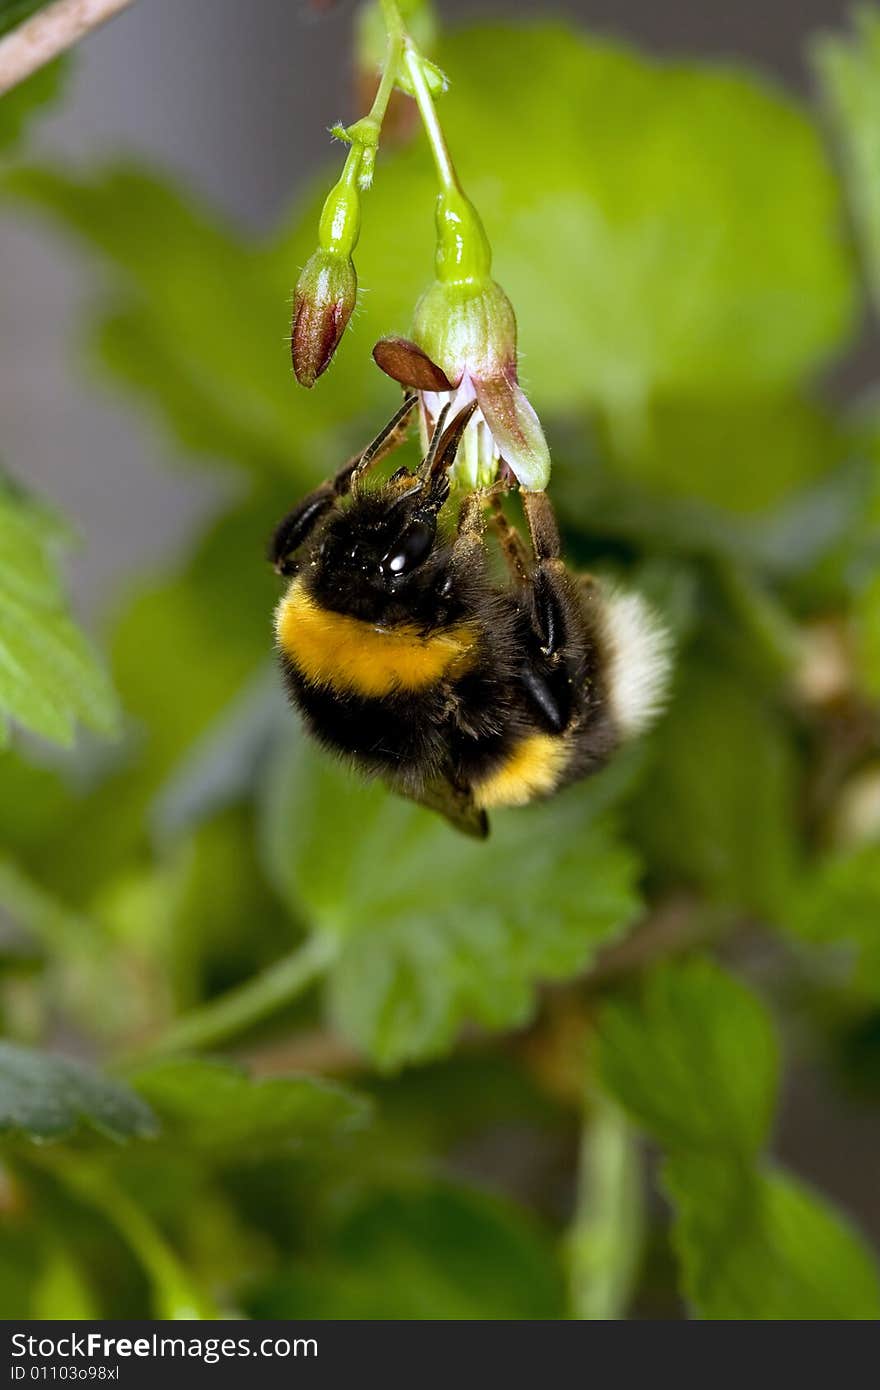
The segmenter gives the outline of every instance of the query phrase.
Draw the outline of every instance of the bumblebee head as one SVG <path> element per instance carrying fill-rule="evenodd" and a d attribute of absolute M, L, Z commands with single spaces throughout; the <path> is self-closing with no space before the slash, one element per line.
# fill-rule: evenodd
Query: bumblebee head
<path fill-rule="evenodd" d="M 309 591 L 324 606 L 378 623 L 410 622 L 420 606 L 419 599 L 434 595 L 449 556 L 449 543 L 439 527 L 439 515 L 450 489 L 448 471 L 473 409 L 473 403 L 460 413 L 447 429 L 441 416 L 427 453 L 416 473 L 402 467 L 391 479 L 375 488 L 365 486 L 365 464 L 354 471 L 349 496 L 338 500 L 315 537 L 305 574 Z"/>

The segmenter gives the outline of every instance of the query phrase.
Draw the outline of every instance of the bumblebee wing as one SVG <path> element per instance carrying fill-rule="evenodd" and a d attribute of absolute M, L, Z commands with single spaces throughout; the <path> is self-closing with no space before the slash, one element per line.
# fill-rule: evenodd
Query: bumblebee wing
<path fill-rule="evenodd" d="M 475 805 L 471 792 L 446 778 L 438 778 L 424 787 L 420 794 L 405 793 L 411 800 L 424 807 L 440 814 L 456 829 L 473 838 L 483 840 L 489 835 L 489 824 L 486 812 Z"/>

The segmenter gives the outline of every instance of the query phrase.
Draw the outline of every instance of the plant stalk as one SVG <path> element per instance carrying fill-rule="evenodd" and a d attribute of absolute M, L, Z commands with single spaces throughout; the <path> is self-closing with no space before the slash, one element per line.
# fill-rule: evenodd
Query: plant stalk
<path fill-rule="evenodd" d="M 134 0 L 56 0 L 28 18 L 0 40 L 0 95 L 9 90 L 78 42 L 92 31 L 132 4 Z"/>

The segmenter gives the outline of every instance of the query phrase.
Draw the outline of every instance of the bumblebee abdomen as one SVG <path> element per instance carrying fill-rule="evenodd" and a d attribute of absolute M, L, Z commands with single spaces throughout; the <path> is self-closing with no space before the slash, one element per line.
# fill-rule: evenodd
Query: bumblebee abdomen
<path fill-rule="evenodd" d="M 486 770 L 485 774 L 478 774 L 471 783 L 475 804 L 481 809 L 524 805 L 552 794 L 565 780 L 572 757 L 571 739 L 563 734 L 531 732 L 514 742 L 502 757 Z"/>
<path fill-rule="evenodd" d="M 411 790 L 440 771 L 446 756 L 442 701 L 434 695 L 401 695 L 379 699 L 353 695 L 342 696 L 328 687 L 320 687 L 304 682 L 295 669 L 285 662 L 285 675 L 289 693 L 303 716 L 310 733 L 326 746 L 354 761 L 365 772 L 389 777 Z"/>

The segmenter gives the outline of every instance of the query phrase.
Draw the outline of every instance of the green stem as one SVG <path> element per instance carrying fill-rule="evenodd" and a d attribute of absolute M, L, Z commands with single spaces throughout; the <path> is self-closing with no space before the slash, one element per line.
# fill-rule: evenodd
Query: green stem
<path fill-rule="evenodd" d="M 461 191 L 460 185 L 422 66 L 422 56 L 409 38 L 405 44 L 404 59 L 412 84 L 415 97 L 432 152 L 439 180 L 444 189 Z"/>
<path fill-rule="evenodd" d="M 87 1159 L 75 1154 L 59 1152 L 28 1157 L 28 1162 L 38 1164 L 78 1199 L 100 1212 L 117 1230 L 143 1268 L 150 1282 L 155 1316 L 163 1320 L 219 1319 L 223 1315 L 209 1297 L 196 1283 L 153 1223 L 127 1194 L 113 1182 L 104 1168 L 92 1166 Z"/>
<path fill-rule="evenodd" d="M 295 950 L 244 984 L 175 1022 L 148 1051 L 148 1056 L 206 1049 L 219 1045 L 270 1017 L 298 997 L 327 971 L 336 954 L 336 942 L 328 936 L 316 934 Z"/>
<path fill-rule="evenodd" d="M 397 77 L 398 64 L 403 52 L 403 35 L 389 33 L 386 54 L 379 86 L 366 119 L 376 125 L 378 134 L 381 130 Z"/>
<path fill-rule="evenodd" d="M 622 1112 L 600 1096 L 593 1099 L 582 1133 L 576 1209 L 567 1244 L 571 1317 L 587 1320 L 614 1320 L 624 1317 L 635 1281 L 641 1252 L 644 1203 L 640 1154 L 637 1139 Z"/>
<path fill-rule="evenodd" d="M 397 58 L 402 54 L 412 85 L 415 98 L 431 148 L 440 182 L 443 188 L 460 190 L 460 186 L 423 69 L 423 56 L 407 31 L 396 0 L 381 0 L 382 9 L 389 38 L 389 47 L 395 45 Z"/>
<path fill-rule="evenodd" d="M 407 32 L 396 0 L 381 0 L 381 6 L 385 21 L 386 29 L 390 38 L 401 44 L 407 39 Z"/>

